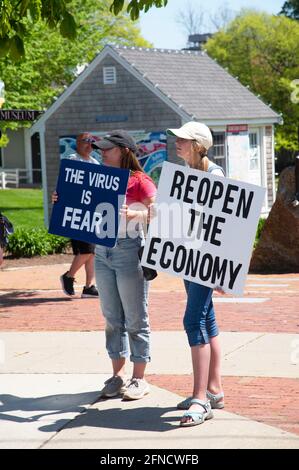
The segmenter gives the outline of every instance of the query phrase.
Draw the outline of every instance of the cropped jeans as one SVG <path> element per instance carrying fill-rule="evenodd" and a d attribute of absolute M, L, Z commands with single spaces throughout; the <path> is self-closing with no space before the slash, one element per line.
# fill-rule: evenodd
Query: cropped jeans
<path fill-rule="evenodd" d="M 219 335 L 219 332 L 215 316 L 212 299 L 213 289 L 190 281 L 185 280 L 184 282 L 187 295 L 187 303 L 183 322 L 185 330 L 187 334 L 189 345 L 193 346 L 210 343 L 209 338 Z"/>
<path fill-rule="evenodd" d="M 150 362 L 149 338 L 150 332 L 148 313 L 148 282 L 144 278 L 138 255 L 138 251 L 144 241 L 140 236 L 136 238 L 119 238 L 115 247 L 109 248 L 97 245 L 95 256 L 95 273 L 101 306 L 105 321 L 106 348 L 111 359 L 118 359 L 128 357 L 130 347 L 130 361 L 135 362 Z"/>

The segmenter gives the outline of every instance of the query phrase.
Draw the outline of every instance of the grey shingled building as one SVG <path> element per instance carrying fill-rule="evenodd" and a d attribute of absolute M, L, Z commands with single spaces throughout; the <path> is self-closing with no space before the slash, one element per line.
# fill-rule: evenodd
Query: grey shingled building
<path fill-rule="evenodd" d="M 162 132 L 169 127 L 178 127 L 190 120 L 202 121 L 210 127 L 214 134 L 214 145 L 211 156 L 216 162 L 224 167 L 229 177 L 243 180 L 267 187 L 267 193 L 263 213 L 269 212 L 275 198 L 274 177 L 274 124 L 280 122 L 281 117 L 202 51 L 163 50 L 106 46 L 34 125 L 29 131 L 29 138 L 36 133 L 40 135 L 43 184 L 45 191 L 45 217 L 48 221 L 49 197 L 56 184 L 59 166 L 59 138 L 63 135 L 75 135 L 83 131 L 101 134 L 116 128 L 123 128 L 129 131 Z M 168 138 L 167 145 L 168 161 L 181 163 L 175 155 L 173 138 Z"/>

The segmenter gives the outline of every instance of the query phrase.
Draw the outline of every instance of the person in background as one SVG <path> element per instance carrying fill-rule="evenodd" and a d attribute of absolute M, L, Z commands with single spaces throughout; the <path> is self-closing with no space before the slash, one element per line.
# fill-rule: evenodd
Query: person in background
<path fill-rule="evenodd" d="M 184 427 L 198 425 L 209 419 L 213 418 L 212 408 L 224 408 L 224 395 L 221 381 L 220 366 L 221 354 L 219 336 L 212 299 L 213 289 L 206 286 L 185 280 L 184 282 L 187 295 L 187 304 L 184 317 L 184 326 L 191 349 L 193 372 L 193 390 L 192 395 L 176 405 L 180 409 L 187 410 L 181 418 L 180 425 Z M 191 168 L 209 172 L 214 175 L 225 176 L 222 168 L 210 161 L 207 155 L 207 151 L 213 144 L 212 136 L 208 127 L 202 123 L 193 121 L 185 123 L 180 129 L 168 129 L 167 133 L 176 137 L 176 150 L 178 157 L 182 158 Z"/>
<path fill-rule="evenodd" d="M 101 391 L 101 396 L 107 398 L 122 395 L 124 400 L 134 400 L 142 398 L 149 393 L 149 386 L 144 377 L 146 365 L 150 360 L 150 353 L 149 342 L 150 332 L 148 312 L 148 284 L 143 275 L 143 271 L 139 260 L 138 253 L 144 242 L 143 232 L 141 225 L 147 223 L 149 206 L 155 201 L 156 188 L 150 177 L 145 174 L 136 156 L 136 145 L 132 137 L 125 130 L 115 130 L 106 135 L 103 140 L 93 143 L 93 147 L 101 151 L 104 165 L 131 170 L 126 195 L 126 203 L 121 210 L 123 225 L 119 230 L 117 242 L 114 248 L 96 245 L 95 266 L 96 280 L 103 314 L 106 322 L 105 329 L 107 351 L 112 363 L 112 376 L 105 382 L 105 386 Z M 132 377 L 126 380 L 125 369 L 126 361 L 130 351 L 130 359 L 133 364 Z"/>
<path fill-rule="evenodd" d="M 12 223 L 0 212 L 0 266 L 2 265 L 3 261 L 4 251 L 8 243 L 8 237 L 14 232 L 14 228 Z"/>
<path fill-rule="evenodd" d="M 89 298 L 98 297 L 98 291 L 93 283 L 94 277 L 94 263 L 95 245 L 90 243 L 76 240 L 71 240 L 74 257 L 71 265 L 68 271 L 63 274 L 60 278 L 62 288 L 65 294 L 69 296 L 75 296 L 74 283 L 76 274 L 81 267 L 84 266 L 86 278 L 85 284 L 81 296 L 83 298 L 91 297 Z M 76 141 L 77 149 L 76 153 L 70 155 L 68 158 L 75 160 L 96 164 L 100 163 L 90 155 L 93 149 L 91 144 L 95 141 L 90 133 L 85 132 L 78 135 Z M 52 195 L 52 203 L 55 203 L 59 199 L 56 190 Z"/>

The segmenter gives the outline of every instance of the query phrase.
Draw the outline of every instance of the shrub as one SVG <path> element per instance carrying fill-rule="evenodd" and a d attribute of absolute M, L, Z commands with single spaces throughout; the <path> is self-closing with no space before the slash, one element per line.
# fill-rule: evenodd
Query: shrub
<path fill-rule="evenodd" d="M 254 247 L 254 249 L 257 245 L 259 241 L 261 233 L 265 224 L 266 220 L 265 218 L 260 218 L 258 224 L 255 238 Z"/>
<path fill-rule="evenodd" d="M 26 257 L 39 256 L 56 253 L 61 253 L 67 246 L 70 241 L 66 238 L 50 234 L 49 234 L 45 228 L 33 229 L 24 229 L 20 228 L 15 231 L 16 232 L 9 237 L 9 242 L 6 249 L 13 257 Z"/>

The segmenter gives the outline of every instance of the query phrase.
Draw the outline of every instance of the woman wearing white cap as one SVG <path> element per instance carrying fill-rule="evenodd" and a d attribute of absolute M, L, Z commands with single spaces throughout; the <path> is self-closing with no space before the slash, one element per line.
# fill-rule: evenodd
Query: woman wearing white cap
<path fill-rule="evenodd" d="M 191 349 L 194 382 L 192 395 L 177 405 L 179 409 L 187 410 L 182 417 L 180 425 L 185 427 L 201 424 L 207 419 L 213 418 L 212 408 L 224 408 L 224 395 L 222 389 L 220 370 L 220 351 L 219 332 L 215 316 L 212 299 L 213 289 L 190 281 L 184 281 L 187 294 L 187 304 L 184 319 L 184 327 L 186 331 Z M 192 168 L 209 172 L 216 175 L 225 176 L 222 168 L 210 161 L 207 156 L 207 151 L 213 144 L 212 134 L 207 126 L 202 123 L 192 121 L 187 123 L 178 129 L 168 129 L 166 133 L 176 136 L 176 151 L 178 156 L 184 160 Z"/>

